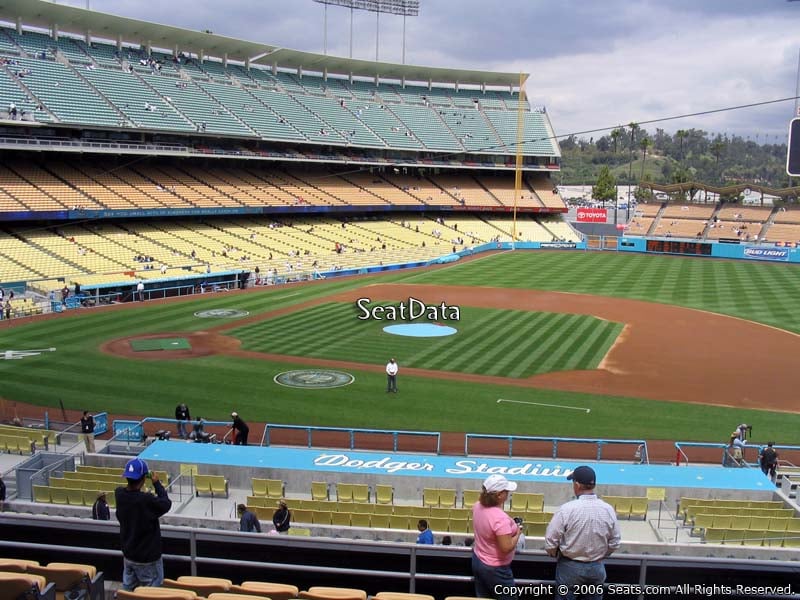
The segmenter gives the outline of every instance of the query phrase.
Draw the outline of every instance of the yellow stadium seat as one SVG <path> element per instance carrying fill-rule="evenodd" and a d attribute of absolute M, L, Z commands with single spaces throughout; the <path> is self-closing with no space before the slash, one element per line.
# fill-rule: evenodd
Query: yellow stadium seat
<path fill-rule="evenodd" d="M 462 495 L 462 506 L 471 508 L 479 499 L 481 491 L 477 490 L 463 490 Z"/>
<path fill-rule="evenodd" d="M 369 502 L 369 486 L 366 484 L 352 484 L 353 496 L 353 501 L 365 503 Z"/>
<path fill-rule="evenodd" d="M 384 484 L 378 484 L 375 486 L 376 504 L 392 504 L 394 499 L 393 492 L 393 486 Z"/>
<path fill-rule="evenodd" d="M 353 502 L 353 489 L 352 484 L 346 483 L 335 483 L 336 497 L 337 501 L 342 502 Z"/>
<path fill-rule="evenodd" d="M 284 484 L 282 480 L 278 479 L 267 479 L 267 494 L 269 498 L 276 499 L 284 498 L 285 494 Z"/>
<path fill-rule="evenodd" d="M 312 487 L 311 492 L 313 500 L 329 500 L 329 490 L 327 482 L 312 482 Z"/>
<path fill-rule="evenodd" d="M 267 479 L 252 478 L 251 480 L 252 492 L 252 496 L 263 497 L 267 496 Z"/>

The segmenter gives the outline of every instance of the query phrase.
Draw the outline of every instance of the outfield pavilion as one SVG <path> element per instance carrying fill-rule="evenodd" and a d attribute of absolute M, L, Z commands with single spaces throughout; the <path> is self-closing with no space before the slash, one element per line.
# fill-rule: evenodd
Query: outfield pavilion
<path fill-rule="evenodd" d="M 565 207 L 553 189 L 560 156 L 547 113 L 519 99 L 520 75 L 415 67 L 337 59 L 105 15 L 45 2 L 16 0 L 4 3 L 0 17 L 10 25 L 0 30 L 0 114 L 3 118 L 1 188 L 3 283 L 44 293 L 71 283 L 97 287 L 145 278 L 159 287 L 197 273 L 275 269 L 288 276 L 287 261 L 319 262 L 323 271 L 398 262 L 430 260 L 474 244 L 514 238 L 527 241 L 578 240 L 577 235 L 559 219 Z M 178 517 L 172 543 L 174 570 L 218 574 L 228 568 L 219 555 L 201 563 L 180 559 L 193 530 L 230 526 L 230 519 L 208 521 L 214 500 L 199 497 L 186 503 L 188 517 Z M 5 522 L 28 540 L 14 537 L 25 554 L 41 556 L 42 527 L 74 537 L 87 525 L 69 519 L 86 514 L 85 506 L 49 511 L 47 520 L 25 516 Z M 300 564 L 327 552 L 361 562 L 357 545 L 313 539 L 299 541 L 291 553 Z M 425 568 L 463 578 L 464 553 L 435 549 Z M 523 119 L 522 190 L 515 190 L 513 175 L 519 105 Z M 524 557 L 526 580 L 548 579 L 550 566 L 537 552 Z M 253 547 L 240 537 L 211 534 L 208 545 L 230 544 L 243 559 Z M 642 567 L 634 549 L 614 567 L 621 582 Z M 727 550 L 743 572 L 754 548 Z M 94 524 L 90 536 L 102 546 L 114 532 Z M 119 557 L 87 556 L 115 574 Z M 415 555 L 414 548 L 401 545 L 379 551 L 404 557 Z M 150 256 L 168 272 L 142 268 L 138 255 Z M 247 475 L 239 474 L 236 499 L 246 499 Z M 662 547 L 679 556 L 697 540 L 681 539 L 684 545 Z M 268 539 L 262 543 L 276 558 L 286 545 Z M 63 556 L 82 556 L 75 543 L 58 552 Z M 421 499 L 408 487 L 401 500 L 409 504 Z M 388 532 L 380 540 L 408 539 L 408 533 Z M 292 487 L 298 501 L 304 493 L 299 476 Z M 313 580 L 337 579 L 320 570 Z M 349 249 L 340 255 L 332 249 L 341 242 Z M 684 564 L 666 560 L 667 572 Z M 548 504 L 553 507 L 564 498 L 555 494 Z M 230 514 L 232 499 L 219 503 Z M 781 560 L 772 560 L 773 569 L 780 574 Z M 450 584 L 468 588 L 468 584 L 456 578 Z M 315 534 L 332 533 L 321 526 Z"/>

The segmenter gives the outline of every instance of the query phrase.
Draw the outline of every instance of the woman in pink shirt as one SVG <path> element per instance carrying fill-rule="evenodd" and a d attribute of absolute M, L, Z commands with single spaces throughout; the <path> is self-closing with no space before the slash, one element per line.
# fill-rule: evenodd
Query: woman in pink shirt
<path fill-rule="evenodd" d="M 517 484 L 509 481 L 502 475 L 494 474 L 485 479 L 479 501 L 473 506 L 473 523 L 474 539 L 472 563 L 476 597 L 504 600 L 513 598 L 514 577 L 510 567 L 521 531 L 520 527 L 502 510 L 510 492 L 516 490 Z"/>

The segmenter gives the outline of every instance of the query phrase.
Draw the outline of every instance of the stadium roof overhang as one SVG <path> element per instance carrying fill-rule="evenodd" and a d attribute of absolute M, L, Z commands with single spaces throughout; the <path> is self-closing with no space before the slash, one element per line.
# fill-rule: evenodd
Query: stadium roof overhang
<path fill-rule="evenodd" d="M 517 88 L 520 83 L 520 74 L 413 66 L 334 57 L 287 49 L 265 44 L 236 39 L 208 32 L 201 32 L 148 22 L 40 0 L 0 0 L 0 19 L 31 26 L 71 33 L 133 44 L 142 44 L 170 50 L 176 48 L 184 52 L 244 62 L 249 61 L 269 66 L 350 76 L 452 84 L 482 85 Z"/>

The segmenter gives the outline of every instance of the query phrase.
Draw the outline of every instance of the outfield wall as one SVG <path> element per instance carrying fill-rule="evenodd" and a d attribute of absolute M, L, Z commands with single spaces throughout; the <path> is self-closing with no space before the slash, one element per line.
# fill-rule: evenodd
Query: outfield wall
<path fill-rule="evenodd" d="M 682 252 L 656 252 L 648 249 L 648 239 L 639 237 L 623 237 L 619 239 L 618 250 L 624 252 L 631 252 L 655 254 L 668 254 L 696 256 L 707 256 L 719 258 L 753 260 L 762 261 L 800 263 L 800 248 L 780 247 L 769 244 L 745 244 L 675 239 L 676 238 L 657 238 L 659 242 L 670 243 L 675 242 L 684 243 L 688 246 L 701 245 L 710 247 L 710 254 L 704 254 L 693 251 L 689 248 Z"/>

